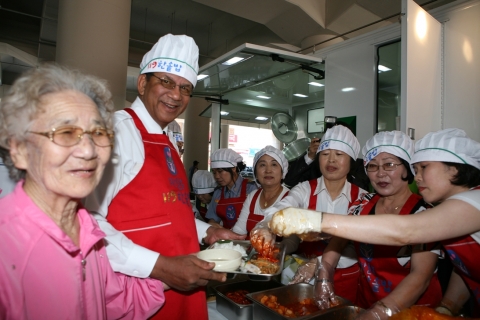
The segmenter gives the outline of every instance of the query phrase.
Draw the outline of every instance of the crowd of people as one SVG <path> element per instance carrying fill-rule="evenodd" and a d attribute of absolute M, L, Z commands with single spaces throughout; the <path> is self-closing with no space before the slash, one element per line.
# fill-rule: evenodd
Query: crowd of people
<path fill-rule="evenodd" d="M 253 163 L 253 182 L 242 177 L 243 157 L 229 148 L 215 150 L 210 157 L 211 171 L 199 170 L 197 160 L 187 174 L 180 158 L 184 142 L 171 128 L 174 121 L 186 109 L 197 80 L 198 66 L 198 48 L 191 37 L 168 35 L 161 38 L 142 59 L 137 86 L 139 95 L 129 108 L 115 112 L 110 93 L 104 81 L 57 65 L 45 65 L 26 73 L 16 81 L 0 105 L 0 177 L 9 183 L 2 183 L 0 193 L 0 319 L 32 319 L 69 318 L 76 313 L 78 318 L 185 319 L 208 319 L 204 287 L 210 280 L 225 281 L 227 274 L 213 271 L 215 264 L 196 258 L 201 244 L 211 244 L 221 239 L 250 240 L 258 252 L 281 240 L 287 253 L 302 256 L 305 260 L 289 283 L 307 282 L 313 285 L 317 307 L 328 308 L 340 296 L 365 309 L 357 319 L 384 319 L 415 304 L 425 305 L 452 316 L 465 312 L 480 316 L 480 267 L 475 255 L 480 253 L 480 143 L 470 139 L 461 129 L 447 129 L 430 133 L 416 142 L 400 131 L 378 132 L 362 147 L 363 165 L 359 165 L 360 143 L 348 127 L 338 124 L 328 129 L 321 139 L 314 138 L 304 157 L 293 163 L 288 162 L 281 150 L 269 145 L 256 153 Z M 443 291 L 436 271 L 438 262 L 445 254 L 452 261 L 453 267 Z M 189 192 L 200 201 L 193 211 Z M 410 186 L 415 181 L 419 194 L 412 192 Z"/>

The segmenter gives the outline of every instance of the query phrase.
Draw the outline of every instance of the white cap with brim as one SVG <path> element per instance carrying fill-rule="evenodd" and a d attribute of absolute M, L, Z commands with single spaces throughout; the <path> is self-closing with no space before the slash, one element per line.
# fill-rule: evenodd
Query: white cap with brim
<path fill-rule="evenodd" d="M 480 170 L 480 143 L 469 138 L 463 130 L 455 128 L 450 128 L 435 132 L 431 132 L 426 135 L 415 143 L 415 153 L 412 159 L 412 164 L 415 163 L 425 161 L 434 161 L 458 163 L 471 165 Z"/>
<path fill-rule="evenodd" d="M 360 145 L 357 139 L 350 129 L 344 126 L 340 125 L 336 125 L 331 128 L 329 128 L 323 136 L 320 143 L 317 153 L 327 149 L 339 150 L 346 153 L 352 158 L 356 161 L 360 149 Z"/>
<path fill-rule="evenodd" d="M 212 169 L 219 168 L 226 168 L 237 167 L 238 163 L 243 161 L 243 157 L 233 150 L 226 148 L 222 148 L 224 149 L 219 149 L 213 152 L 210 159 L 210 165 Z"/>
<path fill-rule="evenodd" d="M 282 151 L 272 146 L 269 145 L 257 152 L 254 157 L 253 164 L 254 173 L 256 164 L 261 157 L 266 154 L 267 155 L 271 156 L 273 158 L 281 165 L 282 169 L 282 179 L 284 179 L 288 171 L 288 161 Z M 254 178 L 256 182 L 256 178 L 254 174 Z"/>
<path fill-rule="evenodd" d="M 195 42 L 192 38 L 185 35 L 177 35 L 167 34 L 159 39 L 157 43 L 143 57 L 140 67 L 140 73 L 143 74 L 152 72 L 169 73 L 182 77 L 189 81 L 194 87 L 197 82 L 199 50 Z"/>
<path fill-rule="evenodd" d="M 205 194 L 213 192 L 217 184 L 212 173 L 206 170 L 198 170 L 193 174 L 192 179 L 192 185 L 194 190 L 193 190 L 195 194 Z"/>
<path fill-rule="evenodd" d="M 384 131 L 376 134 L 366 142 L 365 146 L 361 149 L 364 156 L 364 167 L 379 154 L 383 152 L 391 154 L 406 161 L 410 164 L 414 151 L 414 143 L 411 138 L 401 131 Z M 414 173 L 413 169 L 410 165 L 410 170 Z"/>

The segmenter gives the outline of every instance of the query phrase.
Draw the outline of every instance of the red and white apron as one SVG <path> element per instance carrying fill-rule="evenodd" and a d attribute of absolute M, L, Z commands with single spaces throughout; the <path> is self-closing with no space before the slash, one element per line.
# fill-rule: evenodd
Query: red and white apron
<path fill-rule="evenodd" d="M 334 282 L 335 294 L 341 297 L 349 300 L 353 302 L 356 299 L 359 273 L 359 267 L 357 263 L 347 268 L 336 268 L 334 276 Z M 305 241 L 300 244 L 297 252 L 304 255 L 308 258 L 314 258 L 322 255 L 329 242 L 328 240 L 319 240 L 321 241 L 307 242 Z M 312 210 L 316 210 L 317 204 L 317 197 L 314 193 L 318 184 L 318 179 L 309 180 L 311 191 L 309 201 L 308 209 Z M 350 194 L 352 202 L 358 199 L 360 189 L 357 185 L 351 184 L 351 190 Z"/>
<path fill-rule="evenodd" d="M 469 234 L 458 238 L 441 241 L 457 272 L 465 282 L 474 298 L 475 303 L 473 316 L 480 317 L 480 269 L 478 257 L 480 256 L 480 244 L 475 241 Z M 471 189 L 473 190 L 480 189 L 480 186 Z"/>
<path fill-rule="evenodd" d="M 225 199 L 224 194 L 226 187 L 222 187 L 221 196 L 217 204 L 216 212 L 223 222 L 223 227 L 229 229 L 233 227 L 238 219 L 245 200 L 246 200 L 247 194 L 246 190 L 248 181 L 247 179 L 243 179 L 241 187 L 241 192 L 239 197 L 235 198 L 231 198 Z"/>
<path fill-rule="evenodd" d="M 118 193 L 109 206 L 108 221 L 118 230 L 122 232 L 135 243 L 166 256 L 188 255 L 199 251 L 199 247 L 193 212 L 190 203 L 188 180 L 182 163 L 176 150 L 169 140 L 168 135 L 158 134 L 149 134 L 139 118 L 132 109 L 128 108 L 124 110 L 131 115 L 137 128 L 141 134 L 145 152 L 145 161 L 141 169 L 134 179 Z M 165 304 L 151 319 L 208 319 L 205 289 L 199 288 L 193 291 L 181 292 L 172 289 L 165 291 Z"/>
<path fill-rule="evenodd" d="M 246 230 L 247 228 L 247 240 L 250 239 L 250 231 L 256 226 L 258 222 L 262 221 L 265 217 L 265 216 L 257 214 L 254 213 L 255 209 L 255 206 L 258 198 L 263 189 L 261 188 L 257 190 L 256 190 L 254 195 L 251 201 L 249 209 L 249 215 L 247 221 Z M 287 196 L 289 192 L 288 191 L 283 195 L 282 199 L 286 197 Z M 279 241 L 278 237 L 276 241 Z"/>
<path fill-rule="evenodd" d="M 411 265 L 410 261 L 404 266 L 399 263 L 397 255 L 400 250 L 405 250 L 405 247 L 377 245 L 355 242 L 355 246 L 360 266 L 359 288 L 355 305 L 364 308 L 368 308 L 376 302 L 389 295 L 399 284 L 404 278 L 410 274 Z M 437 306 L 442 297 L 442 293 L 439 281 L 436 272 L 432 277 L 428 287 L 415 304 L 433 307 Z M 420 207 L 429 207 L 423 200 L 422 197 L 416 194 L 412 194 L 400 211 L 399 215 L 405 215 L 412 214 L 418 211 Z M 359 215 L 371 215 L 375 214 L 375 206 L 380 197 L 377 193 L 363 208 Z"/>

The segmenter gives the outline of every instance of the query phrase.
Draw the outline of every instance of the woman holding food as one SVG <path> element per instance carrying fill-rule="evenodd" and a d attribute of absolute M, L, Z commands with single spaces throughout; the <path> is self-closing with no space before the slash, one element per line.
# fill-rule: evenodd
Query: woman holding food
<path fill-rule="evenodd" d="M 355 169 L 355 161 L 360 150 L 359 142 L 354 135 L 348 128 L 341 125 L 336 125 L 325 132 L 317 151 L 316 161 L 322 176 L 317 179 L 301 183 L 294 187 L 285 198 L 268 210 L 267 214 L 289 207 L 296 207 L 322 211 L 327 210 L 340 214 L 346 214 L 351 204 L 368 192 L 347 181 L 347 175 Z M 343 250 L 334 279 L 338 295 L 351 301 L 355 301 L 359 269 L 353 246 L 349 245 Z M 309 282 L 313 279 L 316 267 L 329 241 L 325 240 L 310 242 L 305 241 L 300 244 L 298 252 L 310 258 L 309 262 L 299 268 L 291 283 Z M 264 226 L 260 224 L 257 229 L 251 230 L 252 242 L 263 243 L 254 238 L 258 236 L 263 236 L 262 230 Z"/>
<path fill-rule="evenodd" d="M 116 318 L 145 319 L 151 316 L 164 304 L 163 284 L 158 280 L 133 278 L 113 272 L 107 257 L 104 240 L 105 235 L 100 229 L 96 221 L 81 205 L 81 199 L 90 194 L 97 185 L 110 158 L 114 137 L 112 130 L 113 101 L 105 83 L 96 78 L 51 65 L 34 68 L 17 79 L 0 105 L 0 147 L 9 150 L 4 159 L 12 177 L 18 182 L 13 192 L 0 200 L 0 319 L 112 319 Z"/>
<path fill-rule="evenodd" d="M 249 193 L 257 189 L 256 185 L 243 178 L 240 173 L 245 167 L 242 156 L 233 150 L 225 148 L 226 149 L 219 149 L 213 152 L 210 159 L 210 164 L 212 172 L 216 181 L 221 188 L 215 190 L 206 215 L 208 222 L 215 225 L 222 224 L 224 228 L 231 229 L 235 224 L 240 214 L 244 201 Z"/>
<path fill-rule="evenodd" d="M 395 312 L 415 304 L 424 305 L 432 307 L 437 305 L 441 299 L 441 288 L 435 271 L 440 250 L 429 251 L 425 249 L 426 245 L 404 246 L 403 247 L 374 245 L 362 242 L 354 243 L 360 266 L 359 288 L 355 305 L 369 310 L 362 314 L 361 319 L 387 319 L 390 315 L 387 311 L 386 306 Z M 411 192 L 408 184 L 413 182 L 414 174 L 410 164 L 414 149 L 413 141 L 401 131 L 379 132 L 368 141 L 362 150 L 364 157 L 365 170 L 376 193 L 367 194 L 353 204 L 349 211 L 352 215 L 381 215 L 386 214 L 405 215 L 414 214 L 431 207 L 420 196 Z M 317 272 L 318 294 L 317 299 L 322 307 L 328 307 L 330 298 L 335 296 L 332 287 L 322 280 L 331 278 L 330 271 L 325 265 L 336 267 L 342 249 L 346 244 L 348 240 L 342 238 L 334 237 L 327 247 L 323 256 L 322 264 Z"/>
<path fill-rule="evenodd" d="M 463 130 L 452 128 L 430 133 L 415 143 L 415 153 L 411 162 L 416 173 L 415 178 L 420 193 L 427 203 L 439 203 L 436 207 L 413 215 L 397 215 L 389 214 L 361 216 L 341 216 L 322 213 L 300 212 L 296 210 L 283 210 L 273 215 L 270 224 L 273 232 L 281 235 L 294 233 L 317 232 L 323 231 L 330 234 L 366 243 L 399 246 L 411 244 L 439 241 L 443 244 L 454 266 L 448 287 L 440 304 L 436 309 L 443 313 L 456 315 L 471 295 L 474 304 L 473 316 L 480 317 L 480 264 L 478 258 L 480 254 L 480 143 L 468 138 Z M 299 220 L 310 217 L 315 220 L 307 230 Z M 292 227 L 285 233 L 287 225 Z"/>

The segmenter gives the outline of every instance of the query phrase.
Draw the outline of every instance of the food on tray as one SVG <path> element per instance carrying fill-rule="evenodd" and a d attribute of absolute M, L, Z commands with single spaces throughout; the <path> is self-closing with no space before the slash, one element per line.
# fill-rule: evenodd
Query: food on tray
<path fill-rule="evenodd" d="M 413 306 L 393 315 L 390 319 L 393 320 L 415 320 L 419 319 L 426 320 L 441 320 L 462 319 L 467 319 L 462 317 L 453 317 L 436 312 L 434 309 L 428 307 L 422 306 Z"/>
<path fill-rule="evenodd" d="M 278 261 L 275 262 L 270 259 L 268 259 L 259 257 L 256 259 L 251 259 L 247 264 L 249 263 L 254 265 L 259 268 L 261 272 L 259 273 L 264 274 L 274 274 L 278 271 L 279 267 Z"/>
<path fill-rule="evenodd" d="M 296 303 L 290 305 L 284 306 L 279 303 L 277 297 L 274 295 L 265 295 L 260 298 L 260 302 L 264 305 L 287 318 L 294 318 L 303 316 L 308 315 L 314 312 L 319 311 L 318 307 L 314 303 L 313 299 L 309 298 L 304 299 Z"/>
<path fill-rule="evenodd" d="M 243 257 L 244 256 L 248 256 L 244 247 L 238 244 L 234 244 L 233 242 L 229 241 L 220 241 L 215 243 L 214 242 L 213 248 L 216 249 L 229 249 L 237 251 L 241 253 Z"/>
<path fill-rule="evenodd" d="M 311 210 L 289 207 L 275 213 L 269 223 L 269 227 L 272 232 L 280 236 L 288 236 L 292 234 L 305 234 L 313 232 L 317 233 L 321 232 L 321 224 L 322 216 L 321 212 Z"/>
<path fill-rule="evenodd" d="M 240 290 L 234 290 L 236 291 L 226 293 L 226 296 L 233 301 L 238 304 L 240 304 L 247 305 L 252 303 L 246 296 L 249 292 L 246 290 L 238 289 Z"/>

